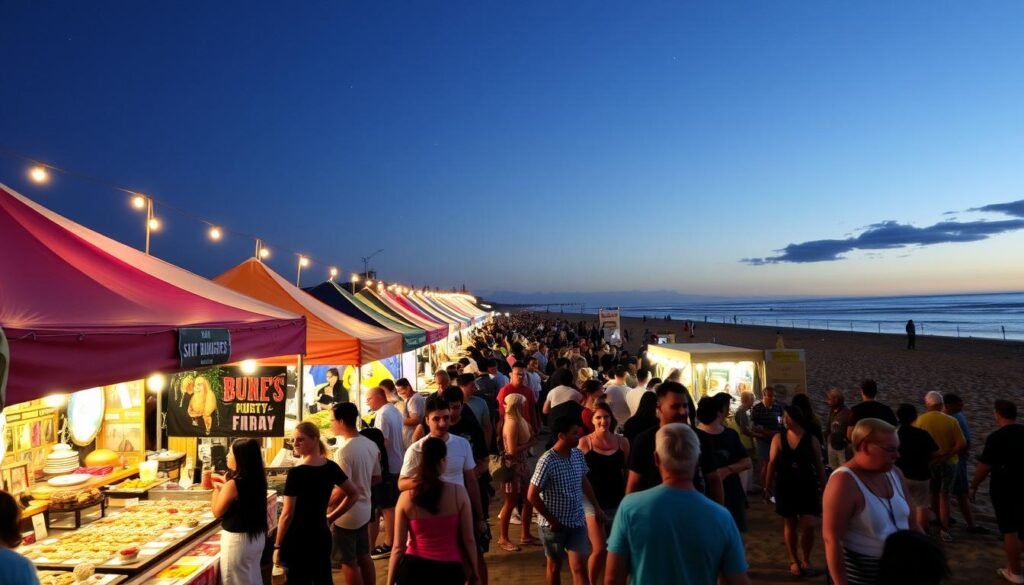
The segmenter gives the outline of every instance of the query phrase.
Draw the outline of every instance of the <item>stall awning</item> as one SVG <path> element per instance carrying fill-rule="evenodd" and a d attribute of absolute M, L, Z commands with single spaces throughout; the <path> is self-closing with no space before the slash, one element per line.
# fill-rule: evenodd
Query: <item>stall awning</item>
<path fill-rule="evenodd" d="M 11 361 L 6 403 L 22 402 L 57 392 L 66 392 L 143 378 L 155 372 L 179 372 L 178 329 L 188 327 L 228 329 L 231 336 L 231 360 L 253 359 L 301 353 L 305 346 L 305 321 L 301 316 L 245 296 L 81 226 L 34 203 L 0 183 L 0 324 L 9 340 Z"/>
<path fill-rule="evenodd" d="M 304 290 L 315 298 L 331 307 L 367 324 L 379 326 L 402 335 L 404 351 L 412 351 L 427 344 L 426 332 L 422 329 L 409 326 L 394 320 L 380 313 L 358 300 L 350 293 L 333 281 L 327 281 L 316 286 Z"/>
<path fill-rule="evenodd" d="M 764 354 L 763 350 L 757 350 L 711 343 L 685 343 L 681 344 L 672 344 L 652 345 L 648 346 L 648 356 L 663 356 L 671 358 L 681 354 L 686 354 L 691 362 L 742 361 L 752 361 L 759 362 L 764 360 Z"/>
<path fill-rule="evenodd" d="M 395 304 L 403 308 L 408 312 L 426 320 L 432 320 L 436 322 L 448 325 L 449 334 L 453 333 L 461 328 L 461 324 L 457 321 L 453 321 L 436 316 L 418 306 L 409 300 L 399 295 L 394 295 L 385 291 L 378 294 L 378 296 Z"/>
<path fill-rule="evenodd" d="M 473 324 L 481 322 L 485 316 L 482 312 L 474 308 L 470 308 L 460 301 L 459 295 L 442 295 L 438 296 L 430 297 L 430 300 L 447 308 L 451 311 L 463 317 Z"/>
<path fill-rule="evenodd" d="M 464 327 L 469 325 L 469 320 L 464 320 L 456 317 L 448 312 L 441 309 L 424 298 L 420 298 L 412 295 L 391 295 L 402 300 L 412 306 L 418 309 L 422 313 L 442 322 L 447 322 L 450 326 L 452 330 L 460 330 Z"/>
<path fill-rule="evenodd" d="M 472 318 L 468 316 L 444 302 L 440 296 L 432 296 L 428 297 L 419 293 L 415 293 L 409 296 L 421 306 L 429 307 L 433 307 L 436 312 L 457 320 L 464 327 L 472 326 Z"/>
<path fill-rule="evenodd" d="M 218 283 L 273 305 L 304 315 L 307 319 L 306 362 L 310 364 L 337 365 L 362 365 L 403 352 L 401 335 L 362 322 L 339 312 L 321 302 L 287 281 L 260 261 L 253 258 L 245 261 L 214 279 Z"/>
<path fill-rule="evenodd" d="M 398 303 L 384 293 L 367 288 L 359 292 L 356 296 L 369 302 L 385 306 L 406 321 L 425 330 L 430 344 L 443 340 L 448 336 L 449 330 L 448 324 L 439 322 L 423 315 L 417 311 Z"/>

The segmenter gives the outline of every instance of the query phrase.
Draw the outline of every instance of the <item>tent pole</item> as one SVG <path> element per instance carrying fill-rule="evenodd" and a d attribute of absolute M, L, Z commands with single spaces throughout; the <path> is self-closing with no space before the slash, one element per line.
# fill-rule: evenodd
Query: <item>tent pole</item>
<path fill-rule="evenodd" d="M 302 422 L 303 418 L 304 403 L 303 398 L 304 364 L 304 356 L 300 353 L 297 358 L 296 394 L 298 406 L 297 422 Z"/>
<path fill-rule="evenodd" d="M 161 391 L 156 392 L 156 418 L 155 422 L 156 434 L 156 450 L 158 454 L 161 451 L 162 445 L 162 434 L 163 434 L 161 413 L 162 405 L 162 388 Z M 147 242 L 148 244 L 148 237 Z"/>

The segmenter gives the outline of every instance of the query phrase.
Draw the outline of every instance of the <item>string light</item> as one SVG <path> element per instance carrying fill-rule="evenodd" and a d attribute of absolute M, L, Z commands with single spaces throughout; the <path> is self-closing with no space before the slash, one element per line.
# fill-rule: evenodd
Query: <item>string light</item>
<path fill-rule="evenodd" d="M 43 184 L 49 181 L 49 173 L 45 167 L 37 165 L 31 168 L 29 172 L 29 176 L 32 181 L 38 184 Z"/>
<path fill-rule="evenodd" d="M 14 151 L 5 150 L 0 150 L 0 156 L 6 156 L 20 159 L 30 163 L 27 173 L 30 180 L 35 183 L 42 184 L 49 182 L 53 171 L 130 195 L 130 204 L 134 209 L 147 211 L 146 225 L 147 229 L 146 253 L 149 254 L 149 232 L 159 231 L 163 228 L 162 219 L 155 216 L 153 212 L 155 201 L 152 197 L 120 186 L 110 181 L 48 164 Z M 189 210 L 175 208 L 161 201 L 161 206 L 169 208 L 173 211 L 208 224 L 207 236 L 211 241 L 218 242 L 224 238 L 227 230 L 193 214 Z M 377 286 L 380 291 L 387 289 L 397 294 L 409 294 L 413 290 L 396 283 L 388 286 L 382 281 L 378 281 Z M 272 251 L 259 241 L 257 247 L 257 255 L 259 259 L 268 259 Z M 350 279 L 353 284 L 365 280 L 365 286 L 373 286 L 374 280 L 353 272 Z M 299 270 L 309 266 L 312 258 L 299 253 Z M 329 267 L 329 273 L 332 280 L 341 272 L 335 267 Z M 231 231 L 236 234 L 259 239 L 250 234 Z M 476 300 L 470 295 L 462 294 L 457 296 Z"/>

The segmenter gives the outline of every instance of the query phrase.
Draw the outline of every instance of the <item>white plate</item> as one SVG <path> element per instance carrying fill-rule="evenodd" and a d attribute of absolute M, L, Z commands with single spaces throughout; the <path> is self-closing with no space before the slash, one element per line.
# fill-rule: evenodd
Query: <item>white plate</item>
<path fill-rule="evenodd" d="M 48 480 L 48 484 L 55 487 L 63 487 L 76 485 L 87 482 L 94 476 L 87 474 L 71 474 L 69 475 L 64 475 L 55 477 Z"/>

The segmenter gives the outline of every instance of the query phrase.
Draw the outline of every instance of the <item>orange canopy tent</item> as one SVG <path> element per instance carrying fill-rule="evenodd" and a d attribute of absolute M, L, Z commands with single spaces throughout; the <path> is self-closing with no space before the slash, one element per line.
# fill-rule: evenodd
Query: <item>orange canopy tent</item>
<path fill-rule="evenodd" d="M 214 279 L 219 284 L 280 308 L 305 316 L 307 321 L 306 350 L 305 363 L 327 365 L 362 365 L 402 353 L 402 338 L 400 334 L 367 324 L 333 309 L 292 284 L 258 260 L 253 258 L 245 261 Z"/>

